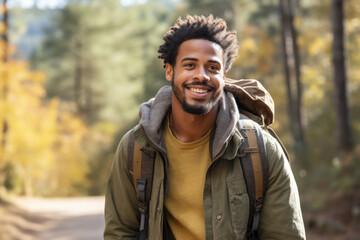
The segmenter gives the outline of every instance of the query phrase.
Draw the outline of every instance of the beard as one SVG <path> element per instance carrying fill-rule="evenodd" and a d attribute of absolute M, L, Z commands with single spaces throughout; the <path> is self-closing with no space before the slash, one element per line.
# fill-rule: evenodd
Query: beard
<path fill-rule="evenodd" d="M 181 89 L 178 88 L 174 83 L 174 73 L 173 75 L 171 84 L 173 93 L 177 99 L 181 104 L 183 110 L 188 113 L 200 115 L 209 113 L 218 102 L 222 95 L 222 91 L 220 91 L 209 100 L 209 102 L 205 103 L 204 104 L 199 106 L 195 105 L 192 105 L 187 102 L 185 94 L 185 86 L 183 86 L 182 94 L 181 93 Z M 210 87 L 214 89 L 215 88 L 207 83 L 198 82 L 194 82 L 193 85 L 201 85 L 209 87 Z M 183 97 L 181 100 L 181 94 Z"/>

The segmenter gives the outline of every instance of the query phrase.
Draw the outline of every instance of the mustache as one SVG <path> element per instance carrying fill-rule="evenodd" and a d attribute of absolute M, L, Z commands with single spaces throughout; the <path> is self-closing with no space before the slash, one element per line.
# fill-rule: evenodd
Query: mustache
<path fill-rule="evenodd" d="M 202 86 L 207 87 L 213 90 L 216 88 L 211 84 L 207 82 L 193 81 L 195 82 L 186 83 L 182 86 L 184 87 L 193 86 Z"/>

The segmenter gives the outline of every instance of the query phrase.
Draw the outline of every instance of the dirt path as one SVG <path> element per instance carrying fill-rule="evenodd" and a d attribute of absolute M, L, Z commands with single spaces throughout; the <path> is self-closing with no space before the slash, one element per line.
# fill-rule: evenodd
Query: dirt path
<path fill-rule="evenodd" d="M 81 198 L 59 198 L 51 199 L 29 198 L 16 198 L 12 201 L 19 207 L 25 209 L 30 217 L 24 219 L 28 221 L 25 231 L 22 231 L 22 236 L 18 238 L 22 240 L 28 239 L 45 240 L 51 239 L 54 240 L 96 240 L 102 239 L 102 235 L 104 227 L 103 209 L 104 203 L 104 197 L 83 197 Z M 25 228 L 20 224 L 17 225 L 21 228 Z"/>
<path fill-rule="evenodd" d="M 16 204 L 10 204 L 0 201 L 0 240 L 86 240 L 101 240 L 104 227 L 103 209 L 104 203 L 104 197 L 85 197 L 81 198 L 57 198 L 53 199 L 31 198 L 15 198 L 11 201 Z M 304 213 L 307 230 L 307 238 L 310 240 L 360 240 L 359 222 L 345 225 L 343 230 L 335 233 L 335 225 L 328 218 L 316 216 L 313 213 L 309 218 L 309 213 Z"/>

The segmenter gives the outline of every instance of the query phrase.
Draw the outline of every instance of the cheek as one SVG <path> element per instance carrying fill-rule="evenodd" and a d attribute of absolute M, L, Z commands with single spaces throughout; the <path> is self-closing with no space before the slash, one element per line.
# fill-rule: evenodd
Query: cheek
<path fill-rule="evenodd" d="M 188 77 L 185 73 L 177 73 L 174 79 L 172 80 L 176 83 L 174 84 L 180 86 L 183 84 L 189 79 L 189 75 Z"/>
<path fill-rule="evenodd" d="M 223 89 L 225 85 L 224 79 L 222 77 L 218 77 L 220 78 L 217 78 L 216 83 L 218 89 Z"/>

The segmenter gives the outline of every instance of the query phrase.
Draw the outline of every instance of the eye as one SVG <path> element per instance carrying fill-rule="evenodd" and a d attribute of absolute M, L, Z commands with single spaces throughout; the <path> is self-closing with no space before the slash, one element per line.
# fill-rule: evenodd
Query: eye
<path fill-rule="evenodd" d="M 209 65 L 209 70 L 214 71 L 219 71 L 220 69 L 220 67 L 216 65 Z"/>
<path fill-rule="evenodd" d="M 185 63 L 184 66 L 186 68 L 194 68 L 195 66 L 195 64 L 193 63 Z"/>

